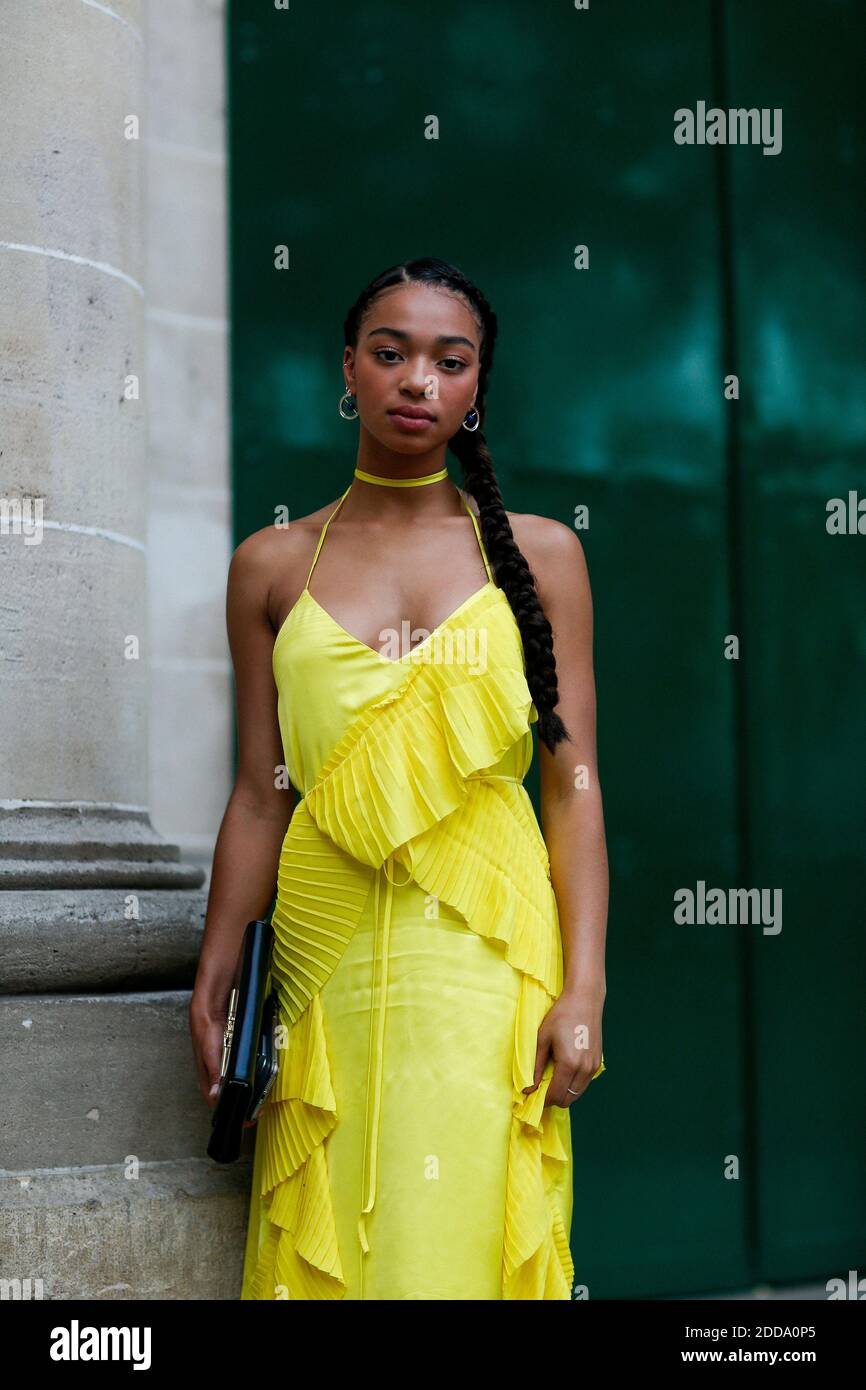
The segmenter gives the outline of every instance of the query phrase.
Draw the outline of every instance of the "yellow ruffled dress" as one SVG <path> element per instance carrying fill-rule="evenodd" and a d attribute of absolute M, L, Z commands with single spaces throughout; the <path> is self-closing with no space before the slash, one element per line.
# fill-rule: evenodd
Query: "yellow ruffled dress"
<path fill-rule="evenodd" d="M 386 657 L 348 634 L 313 598 L 308 586 L 330 522 L 348 489 L 322 528 L 305 587 L 275 639 L 273 665 L 286 766 L 293 785 L 302 790 L 281 848 L 273 923 L 276 941 L 272 971 L 287 1032 L 276 1083 L 259 1117 L 241 1299 L 382 1300 L 570 1299 L 574 1280 L 569 1238 L 572 1209 L 572 1158 L 569 1110 L 543 1104 L 554 1062 L 531 1095 L 538 1026 L 562 988 L 562 946 L 546 847 L 523 780 L 531 762 L 535 708 L 528 689 L 519 629 L 505 594 L 496 586 L 474 514 L 468 506 L 489 579 L 426 639 L 399 658 Z"/>

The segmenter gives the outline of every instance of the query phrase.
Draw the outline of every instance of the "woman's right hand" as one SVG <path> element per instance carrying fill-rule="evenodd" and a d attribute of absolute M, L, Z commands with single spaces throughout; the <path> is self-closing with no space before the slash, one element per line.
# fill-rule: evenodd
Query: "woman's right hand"
<path fill-rule="evenodd" d="M 190 1005 L 189 1020 L 200 1091 L 205 1102 L 211 1109 L 215 1106 L 218 1095 L 223 1039 L 228 1009 L 228 992 L 224 1001 L 221 1005 L 212 998 L 207 998 L 202 990 L 194 989 Z"/>

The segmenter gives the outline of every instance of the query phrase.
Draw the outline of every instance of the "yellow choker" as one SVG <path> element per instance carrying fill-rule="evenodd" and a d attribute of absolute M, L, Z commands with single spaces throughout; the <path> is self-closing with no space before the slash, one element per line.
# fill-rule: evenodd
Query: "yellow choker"
<path fill-rule="evenodd" d="M 420 486 L 442 480 L 449 476 L 447 466 L 436 473 L 419 477 L 398 479 L 379 476 L 368 473 L 356 467 L 354 471 L 354 476 L 364 481 L 379 485 L 398 487 Z"/>

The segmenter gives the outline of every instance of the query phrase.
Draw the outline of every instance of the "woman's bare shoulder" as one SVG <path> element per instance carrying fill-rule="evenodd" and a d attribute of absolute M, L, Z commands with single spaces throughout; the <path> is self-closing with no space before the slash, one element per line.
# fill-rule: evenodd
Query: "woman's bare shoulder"
<path fill-rule="evenodd" d="M 296 560 L 300 562 L 310 549 L 311 539 L 314 535 L 316 539 L 334 504 L 330 503 L 306 516 L 279 518 L 271 524 L 251 533 L 237 545 L 232 557 L 232 566 L 248 570 L 266 569 L 277 560 L 282 568 Z"/>
<path fill-rule="evenodd" d="M 555 519 L 535 514 L 505 511 L 516 543 L 527 561 L 541 591 L 547 584 L 555 582 L 564 565 L 574 564 L 582 554 L 582 546 L 575 532 L 563 523 Z M 480 515 L 478 505 L 474 497 L 464 491 L 464 495 L 476 518 Z"/>
<path fill-rule="evenodd" d="M 508 513 L 514 537 L 534 576 L 540 597 L 562 585 L 568 576 L 575 577 L 586 567 L 583 547 L 576 531 L 556 519 L 540 515 Z"/>
<path fill-rule="evenodd" d="M 273 586 L 278 582 L 289 589 L 302 587 L 310 559 L 323 524 L 335 505 L 331 503 L 307 515 L 277 519 L 271 524 L 251 533 L 237 544 L 231 558 L 228 579 L 229 599 L 234 594 L 244 594 L 270 611 Z"/>

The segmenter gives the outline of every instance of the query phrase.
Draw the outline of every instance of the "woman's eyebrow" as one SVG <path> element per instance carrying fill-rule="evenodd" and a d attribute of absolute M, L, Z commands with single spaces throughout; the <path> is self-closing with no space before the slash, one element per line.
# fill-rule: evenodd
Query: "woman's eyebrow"
<path fill-rule="evenodd" d="M 438 344 L 463 345 L 476 352 L 476 345 L 468 339 L 459 335 L 440 335 L 433 341 Z M 411 336 L 408 332 L 391 327 L 382 326 L 369 331 L 367 336 L 371 337 L 380 334 L 397 337 L 408 341 Z"/>

